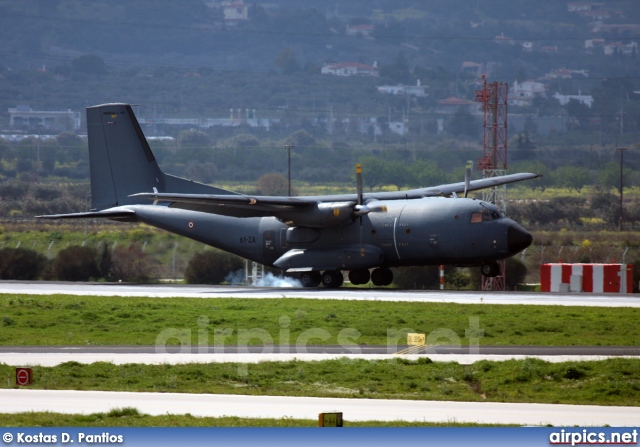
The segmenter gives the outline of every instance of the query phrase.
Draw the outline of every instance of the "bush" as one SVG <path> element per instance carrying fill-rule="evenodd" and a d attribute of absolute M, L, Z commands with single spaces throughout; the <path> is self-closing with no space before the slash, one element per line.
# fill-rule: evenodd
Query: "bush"
<path fill-rule="evenodd" d="M 96 250 L 91 248 L 78 246 L 71 246 L 60 251 L 54 260 L 52 266 L 52 274 L 55 279 L 67 281 L 86 281 L 92 278 L 98 278 L 100 274 L 96 261 Z"/>
<path fill-rule="evenodd" d="M 154 276 L 150 258 L 142 249 L 138 244 L 133 243 L 128 247 L 118 247 L 113 251 L 112 255 L 111 276 L 116 280 L 128 282 L 148 282 Z"/>
<path fill-rule="evenodd" d="M 439 271 L 437 266 L 414 266 L 412 267 L 397 268 L 393 269 L 394 278 L 393 283 L 396 287 L 403 289 L 439 289 Z"/>
<path fill-rule="evenodd" d="M 195 253 L 190 260 L 185 272 L 185 281 L 190 284 L 221 284 L 229 274 L 243 268 L 243 263 L 242 259 L 235 255 L 228 253 L 217 251 L 206 251 Z"/>
<path fill-rule="evenodd" d="M 33 250 L 21 248 L 5 248 L 0 251 L 0 279 L 25 280 L 33 280 L 38 278 L 42 272 L 46 264 L 46 259 L 43 255 L 39 254 Z"/>

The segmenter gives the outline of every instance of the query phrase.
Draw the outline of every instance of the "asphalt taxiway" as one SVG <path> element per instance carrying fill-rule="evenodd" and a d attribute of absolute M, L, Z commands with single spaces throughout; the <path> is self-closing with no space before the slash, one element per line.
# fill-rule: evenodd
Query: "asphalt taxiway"
<path fill-rule="evenodd" d="M 0 362 L 14 366 L 52 366 L 71 361 L 82 363 L 107 362 L 117 364 L 129 364 L 238 363 L 258 363 L 266 361 L 286 362 L 291 361 L 320 361 L 337 359 L 382 360 L 387 361 L 397 359 L 416 360 L 424 356 L 435 362 L 456 362 L 462 364 L 471 364 L 481 360 L 499 361 L 516 360 L 534 357 L 548 362 L 587 361 L 601 360 L 613 357 L 640 357 L 640 347 L 627 346 L 481 346 L 470 348 L 466 346 L 439 346 L 433 347 L 409 346 L 288 346 L 271 345 L 267 346 L 112 346 L 0 346 Z"/>

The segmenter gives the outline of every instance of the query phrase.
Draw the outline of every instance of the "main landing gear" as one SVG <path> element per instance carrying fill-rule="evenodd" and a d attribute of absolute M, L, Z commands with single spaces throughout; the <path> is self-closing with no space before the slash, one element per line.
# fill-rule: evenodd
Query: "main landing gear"
<path fill-rule="evenodd" d="M 388 267 L 375 268 L 371 273 L 368 269 L 360 269 L 350 270 L 348 274 L 349 281 L 355 285 L 362 285 L 367 284 L 370 280 L 376 286 L 387 286 L 391 284 L 393 280 L 393 273 Z M 303 287 L 315 287 L 321 284 L 325 287 L 330 288 L 338 288 L 343 285 L 344 278 L 341 270 L 327 270 L 321 273 L 317 271 L 304 272 L 300 275 L 299 279 Z"/>

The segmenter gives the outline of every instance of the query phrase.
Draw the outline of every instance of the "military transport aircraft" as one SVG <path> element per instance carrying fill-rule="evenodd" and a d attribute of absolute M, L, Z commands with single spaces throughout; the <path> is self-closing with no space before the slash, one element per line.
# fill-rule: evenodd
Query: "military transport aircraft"
<path fill-rule="evenodd" d="M 344 271 L 353 284 L 389 285 L 393 279 L 390 267 L 449 264 L 466 266 L 479 265 L 484 276 L 500 275 L 498 261 L 520 252 L 532 243 L 532 235 L 506 216 L 493 204 L 467 197 L 468 192 L 538 177 L 538 174 L 522 173 L 471 181 L 469 168 L 464 182 L 396 192 L 363 193 L 361 168 L 357 168 L 357 194 L 284 197 L 241 194 L 165 174 L 160 169 L 130 105 L 121 103 L 112 103 L 87 108 L 87 119 L 90 165 L 92 208 L 89 212 L 40 216 L 48 219 L 71 218 L 105 218 L 118 221 L 141 222 L 199 241 L 256 262 L 296 274 L 304 287 L 326 286 L 333 289 L 342 286 Z"/>

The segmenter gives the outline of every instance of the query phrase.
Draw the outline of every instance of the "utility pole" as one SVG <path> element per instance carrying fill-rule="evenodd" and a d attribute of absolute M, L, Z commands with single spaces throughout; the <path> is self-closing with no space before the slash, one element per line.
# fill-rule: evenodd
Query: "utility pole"
<path fill-rule="evenodd" d="M 285 147 L 287 149 L 288 153 L 288 196 L 291 196 L 291 151 L 294 147 L 294 146 L 290 144 L 286 144 Z"/>
<path fill-rule="evenodd" d="M 619 231 L 623 231 L 623 175 L 624 157 L 624 153 L 629 149 L 625 148 L 616 148 L 616 150 L 620 152 L 620 193 L 619 216 Z"/>

